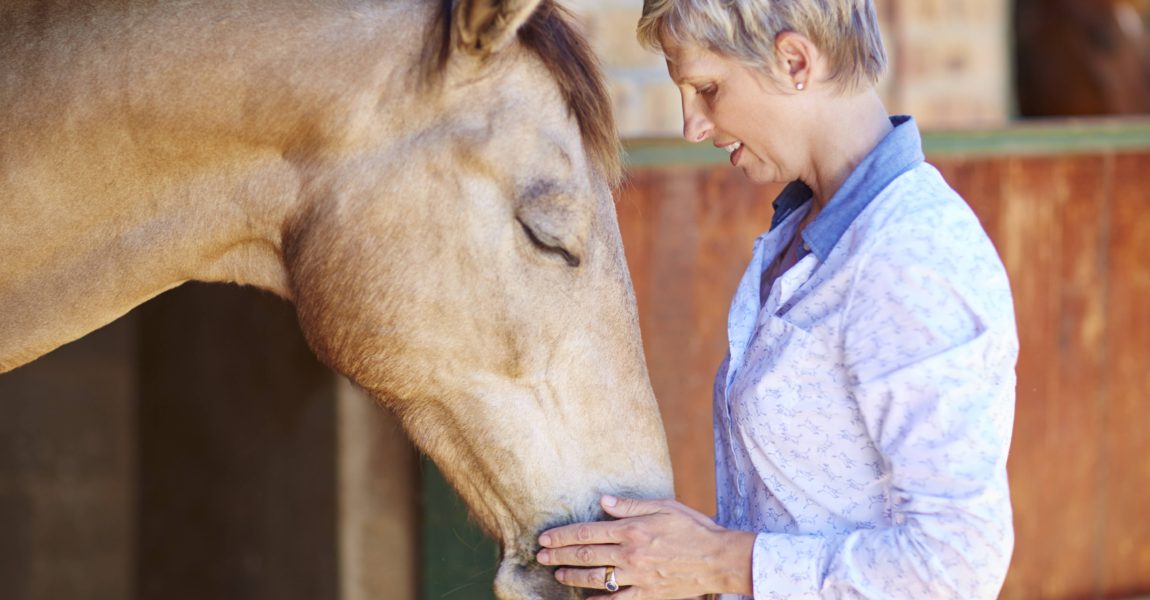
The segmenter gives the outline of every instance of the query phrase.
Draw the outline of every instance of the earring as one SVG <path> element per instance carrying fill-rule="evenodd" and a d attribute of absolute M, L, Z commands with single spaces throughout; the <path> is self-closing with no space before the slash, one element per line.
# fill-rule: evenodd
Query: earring
<path fill-rule="evenodd" d="M 805 84 L 802 82 L 798 82 L 795 84 L 795 88 L 799 91 L 803 91 L 805 88 Z"/>

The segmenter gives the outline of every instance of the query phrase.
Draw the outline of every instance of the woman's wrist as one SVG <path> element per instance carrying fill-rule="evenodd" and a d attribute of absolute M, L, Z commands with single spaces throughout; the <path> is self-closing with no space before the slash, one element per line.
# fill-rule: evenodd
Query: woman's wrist
<path fill-rule="evenodd" d="M 753 591 L 752 559 L 754 546 L 757 535 L 752 532 L 737 530 L 727 529 L 720 532 L 720 550 L 718 554 L 717 581 L 718 588 L 712 591 L 720 593 L 730 593 L 751 596 Z"/>

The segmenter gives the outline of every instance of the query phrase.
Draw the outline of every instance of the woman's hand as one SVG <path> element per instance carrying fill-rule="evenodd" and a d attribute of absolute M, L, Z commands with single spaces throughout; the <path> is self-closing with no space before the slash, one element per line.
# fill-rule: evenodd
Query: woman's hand
<path fill-rule="evenodd" d="M 613 566 L 615 580 L 622 590 L 610 596 L 596 597 L 628 600 L 681 598 L 716 592 L 751 594 L 751 555 L 755 538 L 753 533 L 724 529 L 702 514 L 676 501 L 650 501 L 604 496 L 601 500 L 602 509 L 619 520 L 568 525 L 543 532 L 539 539 L 542 549 L 536 557 L 540 564 L 562 566 L 556 572 L 556 579 L 565 585 L 606 590 L 607 567 Z"/>

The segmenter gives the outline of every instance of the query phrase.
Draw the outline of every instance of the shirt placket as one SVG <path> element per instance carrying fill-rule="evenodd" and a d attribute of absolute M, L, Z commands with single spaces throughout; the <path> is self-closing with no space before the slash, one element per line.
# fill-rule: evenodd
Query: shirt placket
<path fill-rule="evenodd" d="M 735 443 L 735 429 L 730 400 L 730 389 L 736 375 L 743 362 L 754 335 L 761 325 L 762 320 L 772 303 L 760 304 L 763 270 L 783 248 L 782 240 L 788 239 L 784 231 L 774 230 L 755 240 L 751 261 L 736 293 L 728 325 L 728 333 L 730 358 L 726 375 L 723 396 L 728 451 L 734 468 L 734 476 L 738 498 L 734 505 L 736 522 L 742 522 L 745 517 L 748 488 L 748 468 L 750 460 L 741 445 Z M 754 315 L 754 319 L 747 319 L 746 315 Z"/>
<path fill-rule="evenodd" d="M 736 444 L 734 421 L 731 409 L 730 390 L 739 368 L 747 357 L 747 353 L 757 334 L 762 331 L 766 320 L 791 299 L 801 286 L 808 281 L 818 264 L 817 256 L 807 254 L 773 281 L 764 283 L 762 273 L 768 257 L 782 249 L 772 247 L 761 237 L 756 243 L 754 256 L 737 294 L 739 310 L 754 310 L 757 315 L 741 337 L 734 336 L 734 331 L 729 333 L 732 357 L 728 369 L 727 385 L 724 389 L 724 402 L 728 451 L 734 468 L 735 481 L 738 498 L 733 508 L 735 521 L 740 524 L 744 524 L 747 502 L 750 458 L 741 444 Z M 760 287 L 765 284 L 771 286 L 765 302 L 759 307 Z M 746 281 L 758 272 L 757 286 Z M 736 356 L 736 339 L 741 344 L 737 347 L 741 350 Z M 754 299 L 754 305 L 743 293 Z M 778 246 L 777 238 L 774 245 Z"/>

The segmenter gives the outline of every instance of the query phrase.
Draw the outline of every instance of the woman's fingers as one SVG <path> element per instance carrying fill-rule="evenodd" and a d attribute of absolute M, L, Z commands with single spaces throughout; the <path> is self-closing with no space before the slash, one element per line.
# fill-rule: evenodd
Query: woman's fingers
<path fill-rule="evenodd" d="M 601 590 L 608 591 L 607 584 L 608 579 L 606 566 L 587 569 L 562 568 L 557 570 L 555 575 L 557 580 L 567 586 Z M 613 572 L 616 589 L 629 585 L 622 570 L 615 568 Z M 618 597 L 618 593 L 611 597 Z"/>
<path fill-rule="evenodd" d="M 603 522 L 579 523 L 559 527 L 543 532 L 537 540 L 543 548 L 556 548 L 575 545 L 600 544 L 617 544 L 624 541 L 620 531 L 619 521 L 605 521 Z M 667 501 L 651 500 L 643 500 L 631 498 L 619 498 L 612 496 L 602 496 L 601 505 L 607 513 L 616 518 L 639 517 L 658 513 L 669 507 Z M 671 507 L 677 503 L 671 503 Z"/>
<path fill-rule="evenodd" d="M 615 526 L 614 522 L 593 522 L 589 523 L 578 523 L 559 527 L 543 532 L 538 539 L 541 546 L 545 548 L 555 548 L 574 545 L 599 544 L 609 544 L 618 543 L 619 539 L 613 533 Z"/>
<path fill-rule="evenodd" d="M 540 550 L 535 559 L 541 564 L 548 565 L 597 566 L 616 565 L 619 561 L 617 545 L 590 545 L 570 546 Z"/>
<path fill-rule="evenodd" d="M 644 597 L 637 588 L 631 587 L 612 594 L 596 595 L 589 597 L 588 600 L 638 600 Z"/>
<path fill-rule="evenodd" d="M 665 507 L 665 502 L 660 500 L 644 500 L 632 498 L 618 498 L 614 496 L 605 495 L 601 499 L 601 505 L 605 511 L 612 516 L 618 518 L 642 516 L 658 513 Z"/>
<path fill-rule="evenodd" d="M 660 564 L 666 561 L 667 548 L 654 548 L 650 541 L 657 538 L 672 540 L 671 550 L 676 556 L 698 551 L 700 533 L 711 533 L 708 527 L 714 525 L 708 518 L 677 502 L 603 496 L 600 504 L 608 514 L 618 519 L 614 521 L 570 524 L 543 532 L 539 538 L 541 548 L 536 557 L 539 564 L 559 567 L 555 572 L 556 579 L 564 585 L 603 591 L 594 598 L 645 600 L 674 593 L 685 582 L 679 582 L 668 589 L 647 589 L 651 575 L 636 564 Z M 614 567 L 615 593 L 610 593 L 607 584 L 607 567 Z"/>
<path fill-rule="evenodd" d="M 724 530 L 704 515 L 680 503 L 669 500 L 643 500 L 604 496 L 600 504 L 616 521 L 574 524 L 556 528 L 543 533 L 539 539 L 542 548 L 536 556 L 540 564 L 558 567 L 554 575 L 559 582 L 569 586 L 600 590 L 593 598 L 619 600 L 647 600 L 688 595 L 710 585 L 699 580 L 698 573 L 709 573 L 710 563 L 724 546 Z M 607 596 L 607 567 L 613 567 L 618 591 Z M 684 567 L 667 573 L 656 567 L 673 562 Z M 750 547 L 748 545 L 746 563 L 750 564 Z M 752 547 L 755 534 L 747 533 Z"/>

